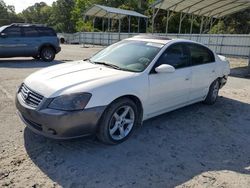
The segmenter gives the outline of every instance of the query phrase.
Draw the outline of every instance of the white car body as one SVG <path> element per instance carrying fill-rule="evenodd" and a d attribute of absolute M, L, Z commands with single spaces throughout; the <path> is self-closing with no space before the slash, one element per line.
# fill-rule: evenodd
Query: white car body
<path fill-rule="evenodd" d="M 131 95 L 135 96 L 141 101 L 143 108 L 143 120 L 162 114 L 187 105 L 205 100 L 209 87 L 214 80 L 226 76 L 230 73 L 229 63 L 226 61 L 225 57 L 214 54 L 216 60 L 214 63 L 181 69 L 169 74 L 155 75 L 150 75 L 149 73 L 155 62 L 160 57 L 161 53 L 167 49 L 171 44 L 178 42 L 191 42 L 187 40 L 176 39 L 167 42 L 160 40 L 146 40 L 149 42 L 156 42 L 165 45 L 146 70 L 140 73 L 127 72 L 85 62 L 79 61 L 66 63 L 43 69 L 29 76 L 24 82 L 28 86 L 38 93 L 48 98 L 53 98 L 62 95 L 81 92 L 87 92 L 92 94 L 92 98 L 84 109 L 92 108 L 98 106 L 106 106 L 116 99 L 122 96 Z M 126 39 L 129 40 L 142 40 L 140 39 Z"/>
<path fill-rule="evenodd" d="M 121 42 L 111 46 L 96 55 L 89 60 L 72 62 L 62 64 L 43 69 L 30 75 L 24 81 L 17 93 L 16 104 L 20 117 L 29 128 L 35 132 L 51 138 L 62 139 L 74 138 L 97 133 L 102 141 L 113 144 L 125 140 L 128 135 L 130 135 L 135 124 L 140 124 L 145 120 L 153 117 L 197 102 L 204 101 L 211 104 L 215 102 L 217 98 L 219 89 L 226 83 L 230 70 L 229 63 L 225 57 L 217 55 L 202 44 L 187 40 L 175 39 L 171 40 L 154 37 L 135 37 Z M 99 61 L 91 61 L 92 58 L 100 59 L 100 57 L 113 57 L 116 62 L 120 62 L 125 61 L 125 68 L 111 63 L 109 64 Z M 136 49 L 127 54 L 127 45 L 133 44 Z M 126 60 L 132 52 L 137 63 L 130 63 L 134 60 Z M 196 48 L 198 56 L 191 49 Z M 175 54 L 179 59 L 175 61 L 175 56 L 170 56 Z M 172 65 L 166 61 L 172 60 Z M 116 49 L 122 50 L 117 54 Z M 212 96 L 213 101 L 207 100 Z M 175 46 L 179 46 L 179 50 L 174 48 Z M 106 55 L 113 52 L 113 56 Z M 126 53 L 122 54 L 124 48 Z M 132 66 L 133 70 L 127 68 Z M 200 57 L 203 63 L 200 63 Z M 167 51 L 170 49 L 174 51 Z"/>

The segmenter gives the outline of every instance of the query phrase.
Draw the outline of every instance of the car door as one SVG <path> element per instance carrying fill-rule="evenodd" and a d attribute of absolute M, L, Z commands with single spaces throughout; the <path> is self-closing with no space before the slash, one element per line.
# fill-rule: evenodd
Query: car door
<path fill-rule="evenodd" d="M 152 116 L 163 113 L 179 106 L 184 106 L 189 100 L 189 94 L 190 94 L 192 71 L 189 65 L 189 59 L 188 52 L 185 47 L 182 43 L 177 43 L 169 46 L 156 63 L 149 75 L 149 103 L 150 109 L 146 110 L 149 112 L 148 116 Z M 156 73 L 155 68 L 163 64 L 167 64 L 171 65 L 175 68 L 175 72 L 171 73 Z"/>
<path fill-rule="evenodd" d="M 37 55 L 38 51 L 39 51 L 38 49 L 41 42 L 41 38 L 38 31 L 37 31 L 35 27 L 23 27 L 23 32 L 24 36 L 23 40 L 24 38 L 26 45 L 24 48 L 25 49 L 24 52 L 26 56 L 33 56 Z"/>
<path fill-rule="evenodd" d="M 22 35 L 20 27 L 15 26 L 11 26 L 2 31 L 0 42 L 0 56 L 3 57 L 11 57 L 18 56 L 22 55 L 24 45 L 22 41 L 21 42 Z"/>
<path fill-rule="evenodd" d="M 186 45 L 188 49 L 190 54 L 190 58 L 192 66 L 192 74 L 193 72 L 192 79 L 192 84 L 190 98 L 191 101 L 196 101 L 203 100 L 206 96 L 208 92 L 209 88 L 211 84 L 216 78 L 216 65 L 215 58 L 213 52 L 206 47 L 199 44 L 190 43 L 186 43 Z"/>

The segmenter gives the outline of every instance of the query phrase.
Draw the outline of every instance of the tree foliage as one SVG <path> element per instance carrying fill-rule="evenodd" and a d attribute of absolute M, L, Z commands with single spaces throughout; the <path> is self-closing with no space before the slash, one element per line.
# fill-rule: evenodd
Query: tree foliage
<path fill-rule="evenodd" d="M 12 6 L 7 6 L 4 2 L 3 0 L 0 0 L 0 26 L 3 25 L 9 24 L 15 22 L 19 22 L 23 21 L 22 17 L 16 14 L 15 12 L 15 8 Z"/>
<path fill-rule="evenodd" d="M 69 33 L 81 31 L 93 31 L 93 25 L 92 18 L 88 18 L 84 19 L 84 12 L 94 4 L 100 4 L 108 6 L 137 11 L 152 18 L 153 12 L 150 6 L 155 0 L 82 0 L 57 0 L 50 6 L 43 2 L 37 3 L 27 8 L 20 14 L 15 13 L 14 7 L 6 5 L 3 0 L 0 0 L 0 26 L 15 22 L 39 23 L 46 24 L 55 28 L 59 32 L 65 32 Z M 217 21 L 210 30 L 209 24 L 205 24 L 204 29 L 205 33 L 213 33 L 250 34 L 250 9 L 247 10 L 228 16 L 224 19 Z M 158 15 L 155 20 L 155 32 L 159 32 L 163 33 L 166 32 L 167 11 L 163 10 L 160 10 Z M 179 27 L 180 13 L 173 13 L 173 17 L 170 19 L 169 24 L 168 32 L 173 33 L 178 32 Z M 183 19 L 181 33 L 189 33 L 190 31 L 191 20 L 189 16 Z M 199 33 L 200 29 L 201 19 L 196 17 L 193 24 L 193 33 Z M 128 19 L 124 18 L 122 21 L 122 32 L 128 32 Z M 102 20 L 97 18 L 95 22 L 95 31 L 102 30 Z M 137 32 L 137 20 L 133 18 L 131 21 L 131 32 Z M 117 30 L 118 26 L 118 21 L 112 21 L 113 30 Z M 141 28 L 145 28 L 147 22 L 141 21 Z M 151 19 L 149 19 L 149 26 L 146 31 L 151 31 Z M 106 24 L 104 28 L 108 28 Z"/>

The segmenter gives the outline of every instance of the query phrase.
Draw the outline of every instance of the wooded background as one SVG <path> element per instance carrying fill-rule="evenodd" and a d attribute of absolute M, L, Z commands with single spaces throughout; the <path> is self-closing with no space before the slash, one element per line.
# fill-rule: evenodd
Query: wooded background
<path fill-rule="evenodd" d="M 153 0 L 77 0 L 57 0 L 50 6 L 43 2 L 36 3 L 21 12 L 23 13 L 16 14 L 14 6 L 7 6 L 3 0 L 0 0 L 0 26 L 18 22 L 33 23 L 45 24 L 54 28 L 58 32 L 73 33 L 83 31 L 100 31 L 102 27 L 101 19 L 96 19 L 95 28 L 94 30 L 93 26 L 91 18 L 84 20 L 83 15 L 86 10 L 94 4 L 99 4 L 119 8 L 130 10 L 134 10 L 150 17 L 152 16 L 152 9 L 150 9 L 150 5 L 155 1 Z M 207 33 L 218 34 L 250 34 L 250 9 L 249 9 L 230 15 L 217 21 L 211 29 L 206 31 Z M 166 25 L 167 11 L 160 10 L 155 22 L 155 28 L 154 32 L 164 33 Z M 180 14 L 176 12 L 169 23 L 169 33 L 178 33 L 179 18 Z M 189 33 L 191 18 L 186 17 L 182 24 L 183 24 L 181 33 Z M 196 18 L 194 24 L 193 33 L 199 33 L 200 22 L 201 24 L 200 18 Z M 137 20 L 132 18 L 131 32 L 137 32 Z M 122 32 L 127 32 L 127 25 L 128 20 L 125 18 L 122 25 Z M 113 31 L 117 31 L 117 22 L 113 22 Z M 151 32 L 151 27 L 145 28 L 143 31 Z M 141 22 L 142 28 L 145 23 Z M 149 23 L 152 21 L 149 18 Z"/>

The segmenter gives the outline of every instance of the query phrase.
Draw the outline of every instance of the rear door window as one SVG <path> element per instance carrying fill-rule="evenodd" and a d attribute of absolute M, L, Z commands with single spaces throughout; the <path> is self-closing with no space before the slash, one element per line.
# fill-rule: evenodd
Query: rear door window
<path fill-rule="evenodd" d="M 27 37 L 38 37 L 39 35 L 38 31 L 34 28 L 32 27 L 25 27 L 23 28 L 24 36 Z"/>
<path fill-rule="evenodd" d="M 11 26 L 13 27 L 9 27 L 4 30 L 3 33 L 7 34 L 8 37 L 21 37 L 21 28 L 19 27 Z"/>
<path fill-rule="evenodd" d="M 213 52 L 207 48 L 203 46 L 198 44 L 193 44 L 190 43 L 186 44 L 186 45 L 188 49 L 189 49 L 190 53 L 191 62 L 193 66 L 197 65 L 208 64 L 206 63 L 211 63 L 215 62 L 215 58 Z"/>

